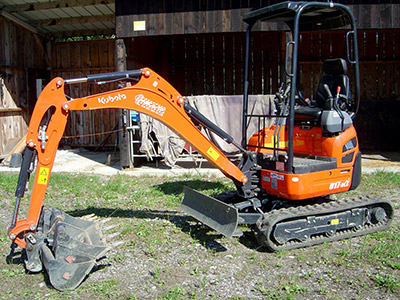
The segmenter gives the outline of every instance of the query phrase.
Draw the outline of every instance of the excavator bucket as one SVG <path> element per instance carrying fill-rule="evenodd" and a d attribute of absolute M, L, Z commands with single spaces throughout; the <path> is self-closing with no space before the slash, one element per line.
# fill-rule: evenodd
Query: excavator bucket
<path fill-rule="evenodd" d="M 201 193 L 185 186 L 184 189 L 184 197 L 180 207 L 180 210 L 188 214 L 208 226 L 222 234 L 228 237 L 234 236 L 237 230 L 238 220 L 238 212 L 236 208 L 214 198 Z"/>
<path fill-rule="evenodd" d="M 73 290 L 82 282 L 93 268 L 97 260 L 101 259 L 108 250 L 105 240 L 99 228 L 98 223 L 91 221 L 73 217 L 66 214 L 57 209 L 48 210 L 44 208 L 42 215 L 40 227 L 36 233 L 27 237 L 27 243 L 26 252 L 27 256 L 26 267 L 29 271 L 36 272 L 41 271 L 43 265 L 48 273 L 50 282 L 55 289 L 62 291 Z"/>

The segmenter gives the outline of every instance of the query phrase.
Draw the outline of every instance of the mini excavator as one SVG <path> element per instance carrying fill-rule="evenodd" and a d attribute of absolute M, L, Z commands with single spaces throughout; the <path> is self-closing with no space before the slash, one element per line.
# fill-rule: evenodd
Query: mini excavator
<path fill-rule="evenodd" d="M 17 187 L 15 208 L 8 234 L 12 242 L 12 252 L 18 245 L 25 250 L 25 266 L 28 271 L 39 272 L 44 268 L 48 273 L 51 284 L 58 290 L 71 290 L 78 286 L 108 249 L 98 223 L 69 216 L 58 209 L 43 207 L 43 201 L 59 143 L 62 138 L 70 111 L 115 108 L 134 110 L 158 119 L 191 145 L 236 185 L 236 191 L 211 197 L 187 188 L 181 205 L 182 210 L 227 237 L 240 236 L 239 224 L 252 225 L 259 243 L 272 251 L 297 248 L 364 235 L 388 228 L 393 216 L 393 207 L 389 201 L 370 197 L 334 201 L 330 195 L 356 189 L 361 179 L 361 156 L 353 121 L 359 106 L 360 91 L 356 25 L 352 13 L 346 6 L 329 2 L 284 2 L 249 12 L 242 19 L 247 25 L 245 77 L 243 103 L 242 140 L 239 144 L 228 134 L 195 109 L 164 79 L 149 68 L 120 72 L 90 75 L 80 78 L 70 79 L 54 78 L 44 89 L 38 99 L 31 118 Z M 291 41 L 287 42 L 283 84 L 275 96 L 275 112 L 270 115 L 255 115 L 248 112 L 250 37 L 254 25 L 260 22 L 284 22 L 292 33 Z M 324 76 L 320 79 L 315 96 L 310 100 L 302 95 L 300 88 L 299 56 L 300 32 L 340 29 L 345 29 L 344 58 L 327 58 L 323 63 Z M 64 95 L 65 86 L 83 82 L 98 84 L 115 81 L 130 82 L 127 87 L 81 98 L 72 99 Z M 198 128 L 207 129 L 236 147 L 241 153 L 241 160 L 238 165 L 232 163 Z M 36 171 L 27 218 L 18 218 L 20 203 L 24 195 L 30 175 L 36 167 Z M 252 136 L 247 137 L 248 122 L 257 122 L 259 128 Z M 265 127 L 266 120 L 274 119 L 273 125 Z M 347 77 L 348 66 L 354 73 Z"/>

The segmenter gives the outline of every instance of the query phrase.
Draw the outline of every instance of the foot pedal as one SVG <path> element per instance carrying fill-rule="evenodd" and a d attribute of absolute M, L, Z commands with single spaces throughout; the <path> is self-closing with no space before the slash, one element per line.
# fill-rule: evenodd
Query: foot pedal
<path fill-rule="evenodd" d="M 188 214 L 208 226 L 227 237 L 232 237 L 237 232 L 238 218 L 238 213 L 237 209 L 230 205 L 185 186 L 184 189 L 184 197 L 180 207 L 180 210 Z"/>

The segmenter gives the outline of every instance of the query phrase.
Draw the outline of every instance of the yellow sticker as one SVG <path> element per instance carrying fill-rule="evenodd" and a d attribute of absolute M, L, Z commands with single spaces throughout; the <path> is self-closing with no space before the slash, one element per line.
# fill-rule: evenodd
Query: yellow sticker
<path fill-rule="evenodd" d="M 332 219 L 330 223 L 332 224 L 330 225 L 338 225 L 339 223 L 339 219 Z"/>
<path fill-rule="evenodd" d="M 134 31 L 145 31 L 146 29 L 146 21 L 142 20 L 143 21 L 134 21 L 133 23 Z"/>
<path fill-rule="evenodd" d="M 46 185 L 48 182 L 49 173 L 49 168 L 41 167 L 40 168 L 37 183 L 39 184 Z"/>
<path fill-rule="evenodd" d="M 279 143 L 278 144 L 278 140 L 273 137 L 272 138 L 272 142 L 268 143 L 264 143 L 264 147 L 269 148 L 273 148 L 274 146 L 280 148 L 287 148 L 288 146 L 288 141 L 279 141 Z"/>
<path fill-rule="evenodd" d="M 279 141 L 279 145 L 276 145 L 277 143 L 275 144 L 278 148 L 287 148 L 288 146 L 288 142 L 286 141 L 281 141 L 280 143 Z M 269 148 L 273 148 L 274 146 L 274 144 L 273 143 L 264 143 L 264 147 Z"/>
<path fill-rule="evenodd" d="M 207 151 L 207 152 L 211 157 L 215 162 L 219 157 L 221 155 L 212 147 L 210 147 Z"/>

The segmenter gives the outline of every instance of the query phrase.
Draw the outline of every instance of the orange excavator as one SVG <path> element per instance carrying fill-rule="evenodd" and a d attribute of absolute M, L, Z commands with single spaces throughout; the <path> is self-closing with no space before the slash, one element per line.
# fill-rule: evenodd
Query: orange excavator
<path fill-rule="evenodd" d="M 243 104 L 242 143 L 235 142 L 232 137 L 191 106 L 170 84 L 149 68 L 129 71 L 91 75 L 81 78 L 70 79 L 54 78 L 44 89 L 38 99 L 30 121 L 24 154 L 17 187 L 15 208 L 8 234 L 12 242 L 12 251 L 18 246 L 25 248 L 25 268 L 32 272 L 47 271 L 52 285 L 59 290 L 70 290 L 76 288 L 108 249 L 106 242 L 97 223 L 72 217 L 58 210 L 44 207 L 43 203 L 57 149 L 71 111 L 116 108 L 134 110 L 158 119 L 191 145 L 235 184 L 236 191 L 219 195 L 213 198 L 186 187 L 181 209 L 200 221 L 228 237 L 240 236 L 239 224 L 252 225 L 259 243 L 273 251 L 303 247 L 358 236 L 385 229 L 393 218 L 393 208 L 389 200 L 366 198 L 334 200 L 329 195 L 356 189 L 361 179 L 361 155 L 353 121 L 358 109 L 360 92 L 356 26 L 352 13 L 346 6 L 329 2 L 284 2 L 249 12 L 242 19 L 248 24 Z M 256 115 L 248 112 L 250 43 L 252 27 L 259 22 L 284 22 L 290 29 L 293 37 L 287 42 L 283 84 L 275 96 L 275 109 L 272 115 Z M 346 28 L 344 58 L 329 58 L 323 62 L 324 75 L 318 85 L 315 97 L 305 98 L 300 89 L 301 77 L 299 62 L 300 32 L 331 29 Z M 116 81 L 131 83 L 128 87 L 75 99 L 65 96 L 65 86 L 83 82 L 98 84 Z M 226 142 L 235 145 L 242 154 L 241 162 L 236 165 L 198 129 L 203 128 L 223 138 Z M 19 209 L 30 175 L 37 168 L 27 217 L 19 218 Z M 259 129 L 250 137 L 246 137 L 249 122 L 257 122 Z M 353 71 L 351 77 L 347 76 L 348 64 Z M 273 125 L 265 127 L 266 121 L 273 119 Z"/>

